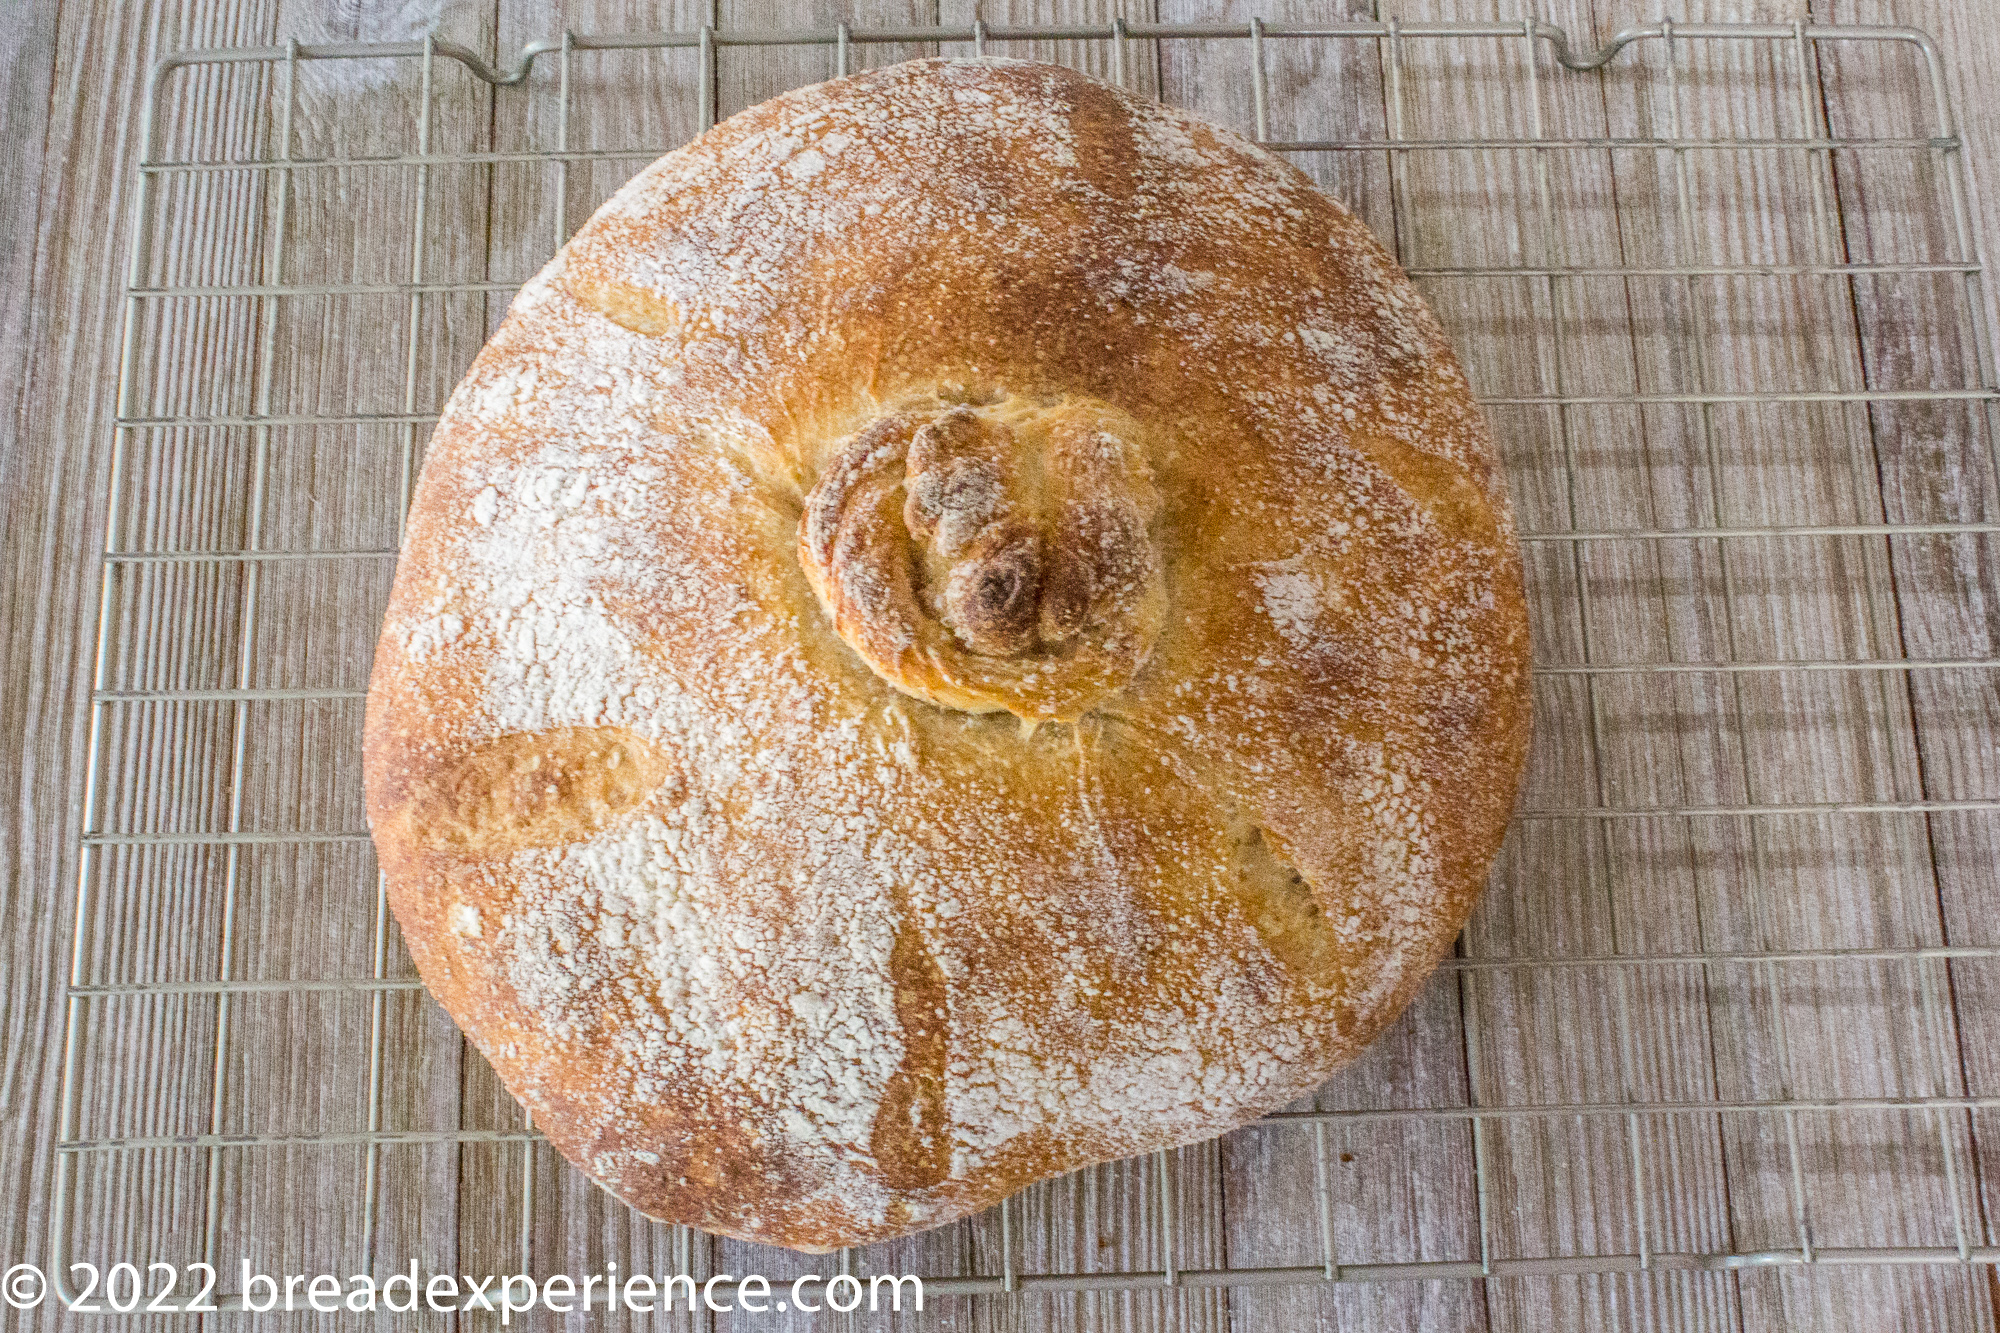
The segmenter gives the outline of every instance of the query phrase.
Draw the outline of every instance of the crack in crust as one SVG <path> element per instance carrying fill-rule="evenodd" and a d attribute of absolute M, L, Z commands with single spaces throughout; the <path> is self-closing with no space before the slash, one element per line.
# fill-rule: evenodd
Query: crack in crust
<path fill-rule="evenodd" d="M 991 404 L 905 407 L 878 418 L 853 436 L 809 493 L 800 527 L 800 562 L 841 637 L 890 685 L 927 701 L 969 712 L 1008 711 L 1027 721 L 1073 720 L 1133 679 L 1150 655 L 1167 603 L 1155 525 L 1161 505 L 1136 421 L 1101 401 L 996 396 Z"/>
<path fill-rule="evenodd" d="M 1271 831 L 1252 824 L 1238 836 L 1233 889 L 1247 917 L 1271 953 L 1296 974 L 1326 984 L 1337 974 L 1340 962 L 1339 940 L 1331 927 L 1315 886 L 1295 864 Z"/>

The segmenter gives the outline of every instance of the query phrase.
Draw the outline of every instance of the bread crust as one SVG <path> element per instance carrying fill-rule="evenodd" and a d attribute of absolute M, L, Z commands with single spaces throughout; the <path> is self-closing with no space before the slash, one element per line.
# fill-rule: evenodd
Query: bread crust
<path fill-rule="evenodd" d="M 371 683 L 365 740 L 368 812 L 397 920 L 425 982 L 565 1156 L 642 1212 L 724 1234 L 814 1251 L 879 1240 L 960 1217 L 1058 1171 L 1220 1133 L 1309 1092 L 1402 1010 L 1462 925 L 1505 830 L 1529 739 L 1528 625 L 1506 493 L 1485 426 L 1436 320 L 1371 234 L 1285 163 L 1233 134 L 1056 66 L 985 59 L 917 61 L 797 91 L 750 109 L 650 167 L 617 193 L 523 292 L 444 410 L 424 464 Z"/>

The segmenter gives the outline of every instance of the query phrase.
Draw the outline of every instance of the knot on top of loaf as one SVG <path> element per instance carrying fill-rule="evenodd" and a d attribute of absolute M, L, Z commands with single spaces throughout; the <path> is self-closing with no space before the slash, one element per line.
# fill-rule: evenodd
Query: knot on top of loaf
<path fill-rule="evenodd" d="M 1161 504 L 1136 421 L 1115 407 L 1094 399 L 993 394 L 978 402 L 927 401 L 902 405 L 877 418 L 844 443 L 807 498 L 799 533 L 802 565 L 841 637 L 890 685 L 929 702 L 973 712 L 1009 711 L 1026 720 L 1074 720 L 1134 677 L 1150 653 L 1166 604 L 1157 531 Z"/>

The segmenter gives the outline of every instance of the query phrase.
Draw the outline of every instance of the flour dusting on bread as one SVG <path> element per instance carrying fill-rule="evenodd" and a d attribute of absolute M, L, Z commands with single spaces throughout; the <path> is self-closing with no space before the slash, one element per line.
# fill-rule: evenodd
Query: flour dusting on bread
<path fill-rule="evenodd" d="M 1527 642 L 1517 554 L 1491 444 L 1435 321 L 1367 231 L 1266 150 L 1066 70 L 1011 61 L 934 59 L 804 89 L 752 109 L 642 172 L 526 288 L 445 409 L 419 485 L 369 698 L 369 812 L 398 918 L 425 980 L 564 1154 L 643 1211 L 728 1234 L 815 1250 L 881 1239 L 965 1215 L 1055 1171 L 1221 1132 L 1315 1087 L 1405 1004 L 1464 919 L 1503 829 L 1526 745 Z"/>

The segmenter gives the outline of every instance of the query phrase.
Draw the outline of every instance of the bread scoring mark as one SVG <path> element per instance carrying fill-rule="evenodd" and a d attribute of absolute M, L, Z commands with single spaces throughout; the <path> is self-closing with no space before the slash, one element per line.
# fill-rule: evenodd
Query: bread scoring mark
<path fill-rule="evenodd" d="M 591 835 L 638 808 L 667 779 L 669 767 L 656 749 L 622 728 L 562 728 L 504 736 L 477 749 L 417 787 L 402 811 L 410 826 L 430 845 L 476 855 L 500 854 L 522 848 L 560 845 Z"/>
<path fill-rule="evenodd" d="M 1349 438 L 1419 506 L 1444 542 L 1489 550 L 1503 545 L 1501 530 L 1505 511 L 1496 509 L 1475 468 L 1382 431 L 1355 431 Z"/>
<path fill-rule="evenodd" d="M 1302 977 L 1331 985 L 1340 960 L 1340 942 L 1310 883 L 1272 845 L 1268 832 L 1253 824 L 1239 833 L 1234 857 L 1232 889 L 1246 915 L 1271 953 L 1285 966 Z"/>
<path fill-rule="evenodd" d="M 952 1135 L 946 1099 L 949 1040 L 948 990 L 943 972 L 925 944 L 920 926 L 907 919 L 896 935 L 889 961 L 896 1015 L 901 1028 L 904 1052 L 901 1063 L 885 1084 L 871 1134 L 870 1148 L 887 1184 L 897 1190 L 917 1190 L 937 1185 L 951 1173 Z"/>
<path fill-rule="evenodd" d="M 938 393 L 887 412 L 848 439 L 807 496 L 799 532 L 800 563 L 838 633 L 878 675 L 908 694 L 966 712 L 1009 711 L 1026 722 L 1073 721 L 1129 682 L 1146 662 L 1167 611 L 1163 564 L 1154 528 L 1162 507 L 1136 421 L 1101 401 L 1056 396 L 1030 397 L 991 391 Z"/>
<path fill-rule="evenodd" d="M 681 313 L 674 304 L 636 287 L 609 283 L 566 273 L 564 277 L 565 287 L 575 299 L 625 329 L 648 337 L 667 338 L 677 334 L 683 322 Z"/>

